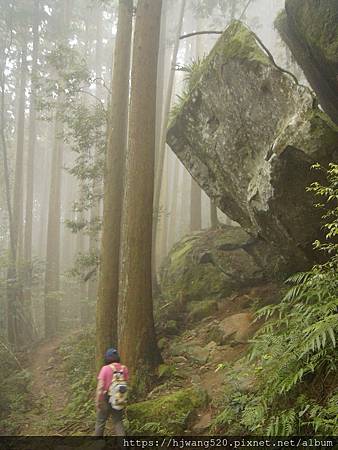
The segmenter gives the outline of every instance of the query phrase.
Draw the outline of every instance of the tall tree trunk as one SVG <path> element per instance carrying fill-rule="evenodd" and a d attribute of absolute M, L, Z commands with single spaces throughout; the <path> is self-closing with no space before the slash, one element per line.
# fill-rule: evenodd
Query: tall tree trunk
<path fill-rule="evenodd" d="M 190 183 L 191 176 L 185 167 L 183 165 L 182 187 L 182 191 L 181 196 L 182 194 L 181 207 L 180 215 L 181 225 L 181 232 L 180 230 L 182 236 L 188 234 L 190 230 L 190 187 L 191 181 Z"/>
<path fill-rule="evenodd" d="M 190 231 L 192 232 L 201 230 L 202 226 L 201 207 L 201 194 L 202 192 L 199 186 L 192 177 L 191 179 L 191 196 L 190 219 Z"/>
<path fill-rule="evenodd" d="M 46 254 L 47 231 L 48 217 L 48 204 L 50 185 L 50 180 L 51 166 L 52 156 L 51 152 L 48 152 L 39 150 L 39 165 L 39 169 L 42 170 L 42 174 L 41 178 L 40 185 L 37 190 L 40 194 L 39 220 L 38 229 L 38 233 L 39 239 L 38 244 L 37 253 L 40 258 L 45 258 Z M 52 125 L 47 132 L 48 137 L 47 138 L 49 144 L 52 148 L 54 140 L 54 133 Z"/>
<path fill-rule="evenodd" d="M 12 208 L 11 195 L 10 176 L 10 172 L 8 164 L 8 153 L 6 137 L 5 131 L 6 127 L 6 111 L 5 98 L 6 76 L 5 69 L 7 61 L 6 54 L 6 49 L 9 54 L 9 50 L 8 47 L 3 49 L 3 65 L 0 67 L 1 91 L 0 135 L 3 158 L 3 168 L 5 188 L 6 199 L 6 203 L 8 215 L 9 229 L 9 248 L 10 258 L 15 262 L 15 251 L 14 238 L 13 221 Z"/>
<path fill-rule="evenodd" d="M 179 39 L 181 35 L 183 24 L 184 14 L 186 6 L 186 0 L 181 0 L 178 22 L 175 38 L 174 46 L 171 61 L 171 65 L 168 82 L 165 101 L 163 108 L 163 113 L 160 137 L 160 145 L 158 151 L 158 155 L 156 160 L 155 179 L 154 206 L 155 211 L 159 209 L 159 204 L 161 192 L 165 151 L 166 143 L 166 138 L 169 116 L 173 92 L 177 58 L 180 41 Z M 156 242 L 157 222 L 154 225 L 153 236 L 154 242 Z"/>
<path fill-rule="evenodd" d="M 161 1 L 139 0 L 137 8 L 133 52 L 133 60 L 131 86 L 131 100 L 129 126 L 129 143 L 127 159 L 125 200 L 125 208 L 123 214 L 123 224 L 121 286 L 121 313 L 119 320 L 120 339 L 119 343 L 122 357 L 134 376 L 139 366 L 154 368 L 160 360 L 156 339 L 153 316 L 152 285 L 152 235 L 154 188 L 155 131 L 156 109 L 156 87 L 161 11 Z"/>
<path fill-rule="evenodd" d="M 93 193 L 96 199 L 95 204 L 91 207 L 90 214 L 90 225 L 89 250 L 91 255 L 98 255 L 98 237 L 96 229 L 96 225 L 100 215 L 100 203 L 99 198 L 102 191 L 102 185 L 94 179 L 93 182 Z M 96 20 L 96 39 L 95 60 L 96 82 L 96 95 L 99 99 L 102 97 L 101 86 L 102 82 L 100 79 L 102 76 L 102 11 L 99 5 L 96 10 L 97 17 Z M 93 276 L 88 280 L 88 305 L 90 306 L 95 304 L 97 293 L 97 277 Z M 99 150 L 96 148 L 95 158 L 99 158 Z"/>
<path fill-rule="evenodd" d="M 164 106 L 164 97 L 166 77 L 166 63 L 167 25 L 167 0 L 162 0 L 161 26 L 158 62 L 156 108 L 156 119 L 155 146 L 156 150 L 155 159 L 155 174 L 161 147 L 161 137 Z M 164 217 L 161 213 L 161 209 L 160 198 L 159 200 L 159 204 L 154 204 L 153 242 L 152 253 L 152 262 L 153 290 L 158 289 L 157 272 L 157 263 L 161 258 L 162 247 L 158 244 L 162 242 L 157 233 L 158 227 L 161 232 L 161 236 L 163 236 Z"/>
<path fill-rule="evenodd" d="M 27 160 L 26 195 L 26 201 L 24 247 L 25 279 L 24 293 L 25 313 L 29 323 L 32 323 L 31 298 L 32 274 L 32 231 L 33 209 L 34 183 L 34 166 L 36 139 L 36 122 L 37 118 L 36 109 L 36 91 L 35 86 L 38 68 L 37 64 L 39 40 L 39 0 L 34 0 L 34 5 L 33 42 L 31 81 L 30 109 L 29 111 L 29 136 Z"/>
<path fill-rule="evenodd" d="M 87 292 L 87 288 L 86 284 L 82 278 L 78 280 L 77 292 L 78 290 L 78 309 L 81 327 L 85 327 L 89 322 L 89 312 Z M 76 257 L 86 253 L 86 237 L 82 229 L 77 231 L 76 236 Z M 82 182 L 80 180 L 80 184 L 78 187 L 78 200 L 81 204 L 83 201 L 83 195 L 84 195 Z M 86 219 L 84 211 L 77 214 L 77 222 L 80 224 L 85 223 Z"/>
<path fill-rule="evenodd" d="M 56 110 L 54 114 L 54 142 L 51 169 L 51 175 L 49 197 L 47 234 L 46 266 L 45 279 L 45 335 L 50 337 L 56 334 L 59 328 L 60 316 L 60 235 L 61 209 L 61 189 L 62 177 L 63 155 L 63 124 L 60 117 L 61 113 L 61 107 L 64 95 L 61 92 L 56 102 Z M 61 0 L 59 21 L 60 35 L 60 41 L 62 45 L 67 45 L 67 38 L 73 3 L 72 0 Z"/>
<path fill-rule="evenodd" d="M 120 240 L 123 194 L 128 118 L 129 85 L 130 73 L 130 62 L 133 4 L 132 0 L 119 0 L 118 23 L 113 65 L 112 88 L 113 94 L 111 108 L 111 115 L 108 127 L 108 140 L 104 184 L 104 199 L 103 226 L 101 246 L 101 263 L 96 314 L 96 362 L 99 367 L 106 349 L 113 345 L 117 346 L 117 325 L 119 278 Z"/>
<path fill-rule="evenodd" d="M 217 228 L 217 227 L 219 224 L 217 212 L 217 207 L 213 201 L 211 199 L 210 202 L 210 218 L 211 228 L 213 229 Z"/>
<path fill-rule="evenodd" d="M 24 148 L 25 120 L 25 95 L 27 71 L 27 44 L 25 43 L 22 48 L 20 84 L 17 117 L 18 117 L 17 124 L 17 145 L 16 154 L 15 175 L 13 201 L 13 217 L 14 239 L 16 258 L 18 258 L 19 252 L 19 242 L 21 241 L 20 236 L 23 230 L 23 170 Z"/>
<path fill-rule="evenodd" d="M 169 232 L 169 250 L 173 246 L 176 241 L 177 214 L 178 189 L 179 173 L 179 161 L 175 155 L 174 166 L 173 182 L 172 193 L 172 198 L 170 211 Z"/>
<path fill-rule="evenodd" d="M 163 175 L 163 188 L 161 191 L 162 200 L 161 203 L 161 219 L 159 231 L 158 236 L 158 240 L 157 244 L 159 249 L 158 255 L 158 259 L 159 263 L 167 255 L 167 251 L 168 231 L 168 215 L 169 193 L 170 189 L 169 184 L 169 162 L 168 153 L 169 152 L 165 151 L 165 155 Z"/>
<path fill-rule="evenodd" d="M 54 117 L 54 128 L 55 132 L 53 150 L 51 169 L 51 175 L 49 197 L 47 236 L 46 264 L 45 281 L 45 335 L 48 337 L 55 335 L 59 328 L 60 312 L 59 300 L 60 292 L 59 272 L 60 270 L 60 230 L 61 208 L 61 178 L 63 155 L 63 145 L 61 141 L 62 125 L 59 120 L 57 111 Z"/>
<path fill-rule="evenodd" d="M 26 323 L 23 306 L 23 295 L 21 275 L 18 269 L 19 265 L 19 256 L 20 252 L 19 243 L 22 243 L 23 221 L 23 170 L 24 148 L 25 106 L 25 94 L 27 71 L 27 45 L 25 41 L 23 45 L 21 55 L 21 68 L 20 75 L 19 96 L 17 106 L 17 141 L 15 171 L 13 202 L 13 215 L 12 219 L 13 233 L 13 257 L 10 262 L 7 277 L 8 324 L 8 333 L 9 341 L 16 346 L 20 345 L 25 339 Z"/>
<path fill-rule="evenodd" d="M 202 226 L 202 192 L 199 186 L 192 177 L 191 179 L 191 189 L 190 222 L 190 231 L 192 232 L 201 230 Z M 203 48 L 200 34 L 196 38 L 196 58 L 200 58 L 203 53 Z M 202 22 L 200 18 L 197 22 L 197 29 L 201 28 Z"/>
<path fill-rule="evenodd" d="M 16 308 L 16 247 L 14 239 L 14 232 L 11 196 L 10 175 L 8 163 L 8 154 L 7 143 L 5 134 L 6 122 L 6 113 L 5 96 L 6 76 L 5 69 L 7 61 L 6 52 L 8 47 L 3 50 L 3 59 L 4 63 L 0 73 L 1 79 L 1 143 L 3 155 L 4 172 L 6 195 L 6 200 L 8 213 L 9 231 L 9 265 L 7 275 L 7 322 L 8 340 L 14 347 L 17 343 L 17 331 Z"/>

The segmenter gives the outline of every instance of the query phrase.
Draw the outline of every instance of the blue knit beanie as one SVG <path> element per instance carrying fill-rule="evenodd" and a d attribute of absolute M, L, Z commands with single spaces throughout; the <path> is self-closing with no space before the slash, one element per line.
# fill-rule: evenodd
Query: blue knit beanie
<path fill-rule="evenodd" d="M 107 350 L 105 354 L 105 358 L 106 362 L 111 363 L 109 362 L 114 362 L 119 360 L 119 355 L 117 350 L 113 348 L 111 348 Z"/>

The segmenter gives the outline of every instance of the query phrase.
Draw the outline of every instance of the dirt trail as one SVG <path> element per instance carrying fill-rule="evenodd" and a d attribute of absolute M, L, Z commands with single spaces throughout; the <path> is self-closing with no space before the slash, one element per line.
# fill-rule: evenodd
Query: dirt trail
<path fill-rule="evenodd" d="M 20 430 L 20 435 L 63 435 L 59 428 L 62 427 L 62 413 L 68 401 L 69 395 L 62 367 L 62 361 L 60 355 L 58 355 L 57 350 L 65 336 L 40 342 L 31 352 L 28 357 L 27 369 L 31 374 L 32 378 L 31 389 L 31 400 L 32 404 L 29 412 L 22 419 Z"/>

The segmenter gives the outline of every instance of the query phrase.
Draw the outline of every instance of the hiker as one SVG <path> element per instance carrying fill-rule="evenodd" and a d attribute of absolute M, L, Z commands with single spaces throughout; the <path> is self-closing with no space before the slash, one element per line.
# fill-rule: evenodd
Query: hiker
<path fill-rule="evenodd" d="M 105 352 L 105 364 L 101 369 L 98 376 L 98 382 L 96 394 L 96 407 L 97 413 L 96 417 L 95 436 L 103 436 L 107 419 L 111 416 L 115 430 L 115 435 L 120 436 L 124 436 L 125 432 L 122 421 L 123 417 L 123 409 L 126 403 L 128 372 L 128 368 L 120 363 L 120 359 L 117 349 L 111 348 Z"/>

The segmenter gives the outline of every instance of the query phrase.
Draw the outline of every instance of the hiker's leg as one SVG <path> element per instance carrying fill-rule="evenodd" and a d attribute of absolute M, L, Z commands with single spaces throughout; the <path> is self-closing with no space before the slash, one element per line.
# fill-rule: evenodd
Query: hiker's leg
<path fill-rule="evenodd" d="M 113 410 L 112 411 L 112 419 L 115 430 L 115 435 L 118 436 L 125 436 L 125 432 L 123 424 L 123 411 Z"/>
<path fill-rule="evenodd" d="M 107 420 L 109 416 L 110 411 L 109 410 L 109 406 L 106 402 L 102 402 L 102 404 L 96 415 L 95 436 L 103 436 L 106 423 Z"/>

